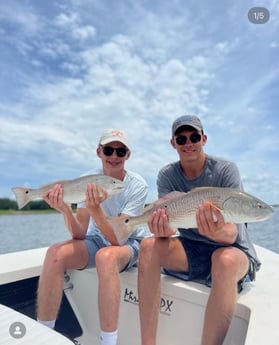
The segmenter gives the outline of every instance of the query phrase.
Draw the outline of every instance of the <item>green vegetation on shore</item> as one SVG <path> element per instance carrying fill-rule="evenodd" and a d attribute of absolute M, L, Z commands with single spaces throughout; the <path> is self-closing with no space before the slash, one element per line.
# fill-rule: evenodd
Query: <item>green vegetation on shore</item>
<path fill-rule="evenodd" d="M 0 215 L 22 214 L 38 212 L 41 213 L 54 212 L 58 212 L 50 208 L 50 207 L 46 202 L 42 200 L 34 201 L 29 202 L 25 207 L 20 210 L 18 210 L 18 206 L 16 201 L 8 198 L 0 198 Z"/>
<path fill-rule="evenodd" d="M 5 215 L 12 215 L 29 214 L 35 214 L 33 213 L 40 214 L 53 213 L 57 213 L 57 211 L 53 209 L 45 210 L 1 210 L 0 208 L 0 216 Z"/>
<path fill-rule="evenodd" d="M 43 200 L 40 200 L 36 201 L 32 201 L 27 204 L 23 209 L 22 207 L 22 211 L 33 210 L 45 210 L 50 209 L 49 205 L 44 201 Z M 0 210 L 18 210 L 18 206 L 16 201 L 8 198 L 0 198 Z"/>

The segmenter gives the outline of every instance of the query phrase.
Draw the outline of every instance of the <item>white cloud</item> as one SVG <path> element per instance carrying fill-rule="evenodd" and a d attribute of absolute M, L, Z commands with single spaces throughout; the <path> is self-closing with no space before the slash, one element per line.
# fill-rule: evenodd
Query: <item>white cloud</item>
<path fill-rule="evenodd" d="M 1 23 L 7 23 L 14 26 L 13 27 L 19 33 L 26 35 L 32 35 L 38 32 L 38 30 L 41 26 L 42 22 L 42 18 L 35 12 L 33 7 L 27 5 L 20 2 L 10 1 L 12 2 L 2 2 L 0 5 L 0 19 Z"/>
<path fill-rule="evenodd" d="M 270 188 L 268 181 L 278 182 L 278 177 L 267 170 L 271 165 L 274 172 L 279 168 L 276 160 L 278 143 L 274 128 L 278 121 L 276 115 L 278 100 L 273 95 L 279 69 L 269 70 L 270 66 L 253 55 L 255 42 L 249 30 L 243 30 L 244 22 L 235 27 L 223 21 L 221 27 L 216 20 L 218 12 L 207 23 L 207 31 L 202 33 L 203 23 L 198 20 L 210 12 L 212 8 L 207 8 L 202 15 L 194 4 L 183 12 L 177 9 L 178 3 L 164 4 L 158 9 L 155 4 L 147 5 L 143 2 L 131 5 L 131 9 L 123 4 L 114 14 L 113 19 L 98 18 L 98 13 L 108 13 L 109 2 L 73 2 L 57 9 L 50 15 L 37 10 L 38 3 L 32 1 L 34 8 L 22 6 L 24 14 L 28 9 L 32 24 L 25 23 L 23 16 L 7 16 L 11 10 L 6 7 L 7 20 L 12 26 L 18 23 L 24 28 L 20 35 L 11 35 L 15 51 L 19 51 L 24 60 L 11 61 L 5 60 L 6 65 L 18 70 L 19 78 L 9 86 L 2 87 L 6 92 L 1 95 L 4 102 L 0 107 L 1 132 L 0 136 L 1 164 L 6 167 L 5 175 L 16 182 L 19 178 L 15 165 L 20 166 L 23 182 L 32 170 L 29 182 L 45 183 L 52 179 L 81 173 L 98 163 L 94 151 L 99 136 L 105 127 L 121 127 L 130 134 L 133 150 L 128 167 L 141 173 L 151 184 L 151 200 L 157 195 L 155 181 L 158 170 L 167 163 L 178 158 L 169 143 L 171 123 L 175 117 L 187 112 L 196 112 L 201 116 L 209 136 L 206 152 L 223 156 L 238 162 L 250 192 L 254 191 L 268 201 L 279 198 L 276 188 Z M 8 26 L 3 25 L 0 30 L 8 33 Z M 249 62 L 247 56 L 248 52 L 253 54 Z M 235 29 L 239 35 L 232 37 Z"/>
<path fill-rule="evenodd" d="M 72 12 L 68 14 L 64 13 L 59 14 L 55 19 L 55 24 L 59 27 L 66 31 L 68 30 L 72 33 L 72 37 L 77 40 L 82 40 L 82 41 L 86 40 L 90 38 L 94 38 L 96 31 L 94 27 L 90 25 L 82 25 L 80 16 L 76 13 Z"/>

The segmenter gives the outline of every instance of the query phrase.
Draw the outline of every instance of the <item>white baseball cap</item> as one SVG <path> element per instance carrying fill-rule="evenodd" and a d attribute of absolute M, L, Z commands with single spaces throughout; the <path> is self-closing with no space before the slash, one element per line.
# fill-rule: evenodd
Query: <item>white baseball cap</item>
<path fill-rule="evenodd" d="M 127 135 L 126 134 L 124 131 L 117 129 L 111 128 L 106 130 L 102 133 L 102 134 L 99 141 L 99 145 L 104 145 L 110 143 L 114 141 L 120 142 L 125 145 L 129 150 L 130 148 L 130 147 Z"/>

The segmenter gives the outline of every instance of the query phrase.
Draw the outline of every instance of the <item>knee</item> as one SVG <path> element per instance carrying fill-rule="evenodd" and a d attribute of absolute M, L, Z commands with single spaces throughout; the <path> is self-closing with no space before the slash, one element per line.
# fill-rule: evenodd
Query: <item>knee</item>
<path fill-rule="evenodd" d="M 154 253 L 154 249 L 155 239 L 151 237 L 150 238 L 146 238 L 141 241 L 139 253 L 139 258 L 142 259 L 152 252 Z"/>
<path fill-rule="evenodd" d="M 157 256 L 156 253 L 155 243 L 155 239 L 153 238 L 146 238 L 141 241 L 141 243 L 139 253 L 138 265 L 139 271 L 145 270 L 145 268 L 146 268 L 150 265 L 151 261 L 154 261 Z"/>
<path fill-rule="evenodd" d="M 110 247 L 106 247 L 99 249 L 96 254 L 95 261 L 96 265 L 96 269 L 100 272 L 105 271 L 111 270 L 109 269 L 116 267 L 116 261 L 117 259 L 113 250 L 110 250 Z M 105 270 L 104 269 L 105 266 Z"/>
<path fill-rule="evenodd" d="M 212 258 L 212 275 L 213 279 L 218 279 L 218 278 L 222 280 L 227 276 L 233 278 L 239 279 L 238 274 L 239 271 L 242 267 L 240 257 L 236 251 L 232 248 L 224 248 L 217 250 L 213 253 Z"/>
<path fill-rule="evenodd" d="M 155 238 L 151 237 L 146 237 L 148 238 L 144 238 L 141 242 L 140 247 L 140 252 L 145 253 L 143 252 L 148 252 L 153 249 L 155 242 Z"/>
<path fill-rule="evenodd" d="M 47 250 L 44 262 L 44 267 L 55 269 L 55 268 L 59 270 L 59 269 L 64 270 L 64 255 L 63 246 L 60 244 L 55 244 L 51 246 Z"/>
<path fill-rule="evenodd" d="M 213 253 L 212 258 L 213 262 L 214 262 L 219 265 L 224 269 L 232 267 L 237 263 L 235 256 L 234 254 L 233 256 L 233 251 L 228 248 L 224 249 L 224 248 L 217 250 Z"/>

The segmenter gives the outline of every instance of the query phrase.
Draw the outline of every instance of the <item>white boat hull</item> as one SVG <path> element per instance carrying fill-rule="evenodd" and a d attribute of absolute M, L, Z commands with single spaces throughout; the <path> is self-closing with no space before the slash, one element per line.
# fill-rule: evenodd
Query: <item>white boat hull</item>
<path fill-rule="evenodd" d="M 158 344 L 163 345 L 200 344 L 200 337 L 202 328 L 204 312 L 207 301 L 209 289 L 200 284 L 188 283 L 166 276 L 162 276 L 162 294 L 158 333 Z M 68 284 L 69 288 L 64 291 L 79 320 L 84 333 L 78 340 L 81 344 L 88 345 L 97 342 L 99 338 L 99 326 L 97 304 L 97 286 L 95 283 L 97 279 L 96 271 L 91 269 L 84 271 L 72 271 L 68 272 Z M 119 332 L 119 339 L 118 343 L 122 345 L 140 345 L 140 337 L 137 288 L 137 271 L 136 268 L 122 274 L 121 305 L 120 309 Z M 245 344 L 246 335 L 250 316 L 250 309 L 246 306 L 238 303 L 233 321 L 224 345 Z"/>
<path fill-rule="evenodd" d="M 278 268 L 279 262 L 279 255 L 263 248 L 257 247 L 258 254 L 264 264 L 257 276 L 256 282 L 245 284 L 245 288 L 239 296 L 233 320 L 225 341 L 223 345 L 262 345 L 268 341 L 268 345 L 279 345 L 279 329 L 277 325 L 277 315 L 279 308 L 279 296 L 277 292 L 279 280 Z M 157 343 L 161 345 L 199 345 L 205 308 L 208 298 L 209 288 L 197 283 L 182 281 L 162 274 L 162 294 Z M 76 341 L 83 345 L 99 344 L 99 324 L 97 304 L 97 275 L 95 269 L 87 269 L 82 271 L 72 270 L 65 273 L 65 288 L 64 292 L 77 318 L 82 330 L 82 334 L 76 337 Z M 137 288 L 137 268 L 121 273 L 121 301 L 119 325 L 119 336 L 118 345 L 140 345 L 140 337 Z M 3 255 L 0 256 L 0 284 L 5 284 L 37 276 L 40 274 L 46 248 Z M 0 328 L 2 327 L 0 318 Z"/>

